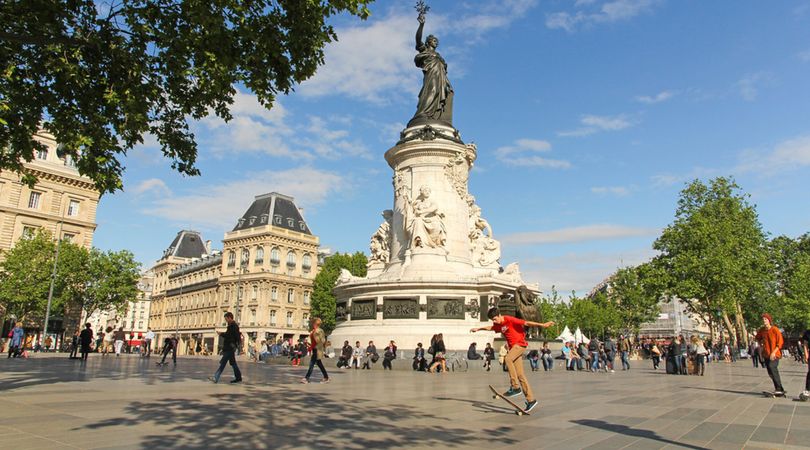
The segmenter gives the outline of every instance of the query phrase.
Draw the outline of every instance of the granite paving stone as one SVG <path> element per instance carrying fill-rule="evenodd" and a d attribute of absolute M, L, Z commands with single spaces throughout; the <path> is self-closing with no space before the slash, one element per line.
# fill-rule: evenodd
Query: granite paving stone
<path fill-rule="evenodd" d="M 118 358 L 101 358 L 94 354 L 85 365 L 54 353 L 23 360 L 0 359 L 0 387 L 5 405 L 0 410 L 0 436 L 2 448 L 161 449 L 259 448 L 288 449 L 392 449 L 397 448 L 550 449 L 771 448 L 798 448 L 810 444 L 810 403 L 765 398 L 760 392 L 771 385 L 764 370 L 754 369 L 748 362 L 708 364 L 705 377 L 673 376 L 651 370 L 647 361 L 634 361 L 634 371 L 610 373 L 577 373 L 561 370 L 527 373 L 541 404 L 530 416 L 518 417 L 507 403 L 491 398 L 487 384 L 507 389 L 507 375 L 501 371 L 485 372 L 477 366 L 466 372 L 437 375 L 403 371 L 409 361 L 395 361 L 401 368 L 384 373 L 377 365 L 372 371 L 338 370 L 327 360 L 331 384 L 299 384 L 306 368 L 279 364 L 256 364 L 239 359 L 246 383 L 230 386 L 231 373 L 226 370 L 220 385 L 205 381 L 217 366 L 214 358 L 180 357 L 177 366 L 156 367 L 152 361 L 131 354 Z M 785 360 L 782 378 L 789 392 L 801 392 L 806 367 Z"/>

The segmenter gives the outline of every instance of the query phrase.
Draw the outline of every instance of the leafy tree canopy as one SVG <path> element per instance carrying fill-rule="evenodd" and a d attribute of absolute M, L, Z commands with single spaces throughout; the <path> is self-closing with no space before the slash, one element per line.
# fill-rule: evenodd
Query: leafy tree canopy
<path fill-rule="evenodd" d="M 353 276 L 364 277 L 367 273 L 367 256 L 360 251 L 353 254 L 346 254 L 337 253 L 326 258 L 315 278 L 311 302 L 311 317 L 319 317 L 323 320 L 322 327 L 328 336 L 335 329 L 336 298 L 332 291 L 340 274 L 341 269 L 347 269 Z"/>
<path fill-rule="evenodd" d="M 41 127 L 55 135 L 62 153 L 76 161 L 79 172 L 92 178 L 101 192 L 113 192 L 122 188 L 122 156 L 148 133 L 154 136 L 174 169 L 185 175 L 197 175 L 196 159 L 197 147 L 187 120 L 198 120 L 212 113 L 227 121 L 238 83 L 255 93 L 260 103 L 270 109 L 278 93 L 287 94 L 299 83 L 311 77 L 324 60 L 324 45 L 338 38 L 328 19 L 343 12 L 364 19 L 370 15 L 366 5 L 374 0 L 230 0 L 208 1 L 178 0 L 131 0 L 104 2 L 93 0 L 9 0 L 0 4 L 0 170 L 18 171 L 29 185 L 36 181 L 32 173 L 25 173 L 22 161 L 32 161 L 35 150 L 42 147 L 31 138 Z"/>

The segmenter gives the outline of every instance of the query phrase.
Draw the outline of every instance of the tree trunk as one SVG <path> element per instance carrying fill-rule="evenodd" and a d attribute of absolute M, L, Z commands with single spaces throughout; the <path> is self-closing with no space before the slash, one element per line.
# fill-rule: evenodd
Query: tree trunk
<path fill-rule="evenodd" d="M 742 310 L 741 305 L 738 301 L 736 304 L 737 314 L 737 319 L 739 324 L 739 328 L 742 336 L 742 344 L 747 348 L 749 344 L 749 337 Z"/>
<path fill-rule="evenodd" d="M 736 327 L 734 327 L 729 318 L 727 313 L 723 310 L 722 317 L 724 322 L 729 332 L 729 336 L 732 338 L 732 343 L 736 348 L 737 344 L 737 336 Z"/>
<path fill-rule="evenodd" d="M 710 315 L 707 321 L 707 322 L 710 332 L 710 337 L 711 341 L 713 344 L 717 342 L 715 333 L 716 331 L 714 323 L 714 320 L 713 320 Z"/>

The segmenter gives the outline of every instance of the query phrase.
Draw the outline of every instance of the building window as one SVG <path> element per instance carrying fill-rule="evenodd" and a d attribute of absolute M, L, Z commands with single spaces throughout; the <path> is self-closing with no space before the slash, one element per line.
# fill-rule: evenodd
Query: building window
<path fill-rule="evenodd" d="M 250 216 L 249 221 L 248 220 L 250 226 L 254 225 L 254 224 L 256 220 L 256 216 Z"/>
<path fill-rule="evenodd" d="M 257 299 L 258 295 L 258 286 L 254 285 L 252 287 L 251 299 L 255 301 Z"/>
<path fill-rule="evenodd" d="M 276 286 L 272 286 L 271 289 L 271 301 L 276 302 L 278 302 L 278 289 Z"/>
<path fill-rule="evenodd" d="M 40 160 L 47 160 L 48 154 L 48 150 L 46 149 L 37 149 L 36 154 L 36 158 Z"/>
<path fill-rule="evenodd" d="M 271 249 L 271 256 L 270 263 L 274 265 L 278 265 L 280 262 L 280 251 L 278 247 L 275 247 Z"/>
<path fill-rule="evenodd" d="M 290 218 L 287 219 L 288 227 L 294 227 L 294 219 Z"/>
<path fill-rule="evenodd" d="M 276 225 L 280 225 L 281 223 L 281 215 L 274 215 L 274 224 Z"/>
<path fill-rule="evenodd" d="M 303 300 L 305 305 L 309 305 L 310 301 L 310 292 L 308 291 L 304 291 L 303 296 Z"/>
<path fill-rule="evenodd" d="M 261 224 L 267 224 L 269 214 L 263 214 L 260 216 L 260 220 Z"/>
<path fill-rule="evenodd" d="M 264 255 L 264 251 L 263 247 L 259 246 L 256 250 L 256 254 L 254 263 L 258 265 L 264 264 L 263 263 Z"/>
<path fill-rule="evenodd" d="M 312 265 L 312 261 L 311 254 L 307 253 L 303 255 L 302 262 L 302 268 L 304 271 L 308 271 L 311 269 Z"/>
<path fill-rule="evenodd" d="M 235 252 L 233 251 L 229 251 L 228 258 L 228 264 L 227 262 L 228 267 L 235 267 Z"/>
<path fill-rule="evenodd" d="M 288 288 L 287 302 L 290 303 L 294 303 L 294 289 L 290 288 L 289 290 Z"/>
<path fill-rule="evenodd" d="M 143 328 L 143 323 L 144 322 L 140 321 L 138 323 L 138 328 L 141 329 Z"/>
<path fill-rule="evenodd" d="M 305 231 L 306 227 L 304 222 L 303 221 L 299 221 L 299 226 L 300 230 Z"/>
<path fill-rule="evenodd" d="M 309 322 L 308 324 L 309 318 L 309 314 L 307 313 L 303 313 L 302 320 L 302 328 L 309 328 Z"/>
<path fill-rule="evenodd" d="M 68 216 L 73 217 L 78 216 L 79 212 L 80 203 L 76 200 L 70 200 L 68 207 L 68 213 L 67 211 Z"/>
<path fill-rule="evenodd" d="M 296 265 L 296 256 L 294 252 L 290 250 L 287 255 L 287 266 L 290 267 L 294 268 Z"/>
<path fill-rule="evenodd" d="M 68 233 L 64 233 L 63 236 L 63 240 L 69 242 L 69 243 L 73 243 L 75 238 L 75 234 Z"/>
<path fill-rule="evenodd" d="M 25 226 L 23 227 L 22 236 L 20 236 L 24 239 L 31 239 L 35 236 L 36 232 L 36 227 Z"/>
<path fill-rule="evenodd" d="M 251 325 L 255 324 L 256 320 L 256 309 L 251 309 L 250 312 L 250 321 Z"/>
<path fill-rule="evenodd" d="M 276 324 L 276 312 L 275 310 L 271 310 L 270 313 L 270 324 L 271 326 L 275 326 Z"/>
<path fill-rule="evenodd" d="M 248 249 L 243 249 L 241 255 L 240 265 L 242 266 L 246 266 L 247 265 L 249 260 L 250 254 Z"/>
<path fill-rule="evenodd" d="M 288 327 L 292 327 L 293 325 L 293 312 L 287 312 L 286 316 L 287 320 L 287 325 Z"/>
<path fill-rule="evenodd" d="M 31 192 L 29 197 L 28 208 L 34 209 L 38 209 L 40 203 L 41 193 L 37 192 Z"/>

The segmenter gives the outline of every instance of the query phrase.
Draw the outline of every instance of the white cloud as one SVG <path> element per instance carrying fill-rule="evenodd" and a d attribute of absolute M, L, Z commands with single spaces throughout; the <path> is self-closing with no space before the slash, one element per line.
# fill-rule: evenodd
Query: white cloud
<path fill-rule="evenodd" d="M 747 101 L 752 101 L 756 100 L 760 88 L 764 85 L 770 84 L 773 80 L 773 76 L 767 72 L 759 72 L 746 75 L 735 83 L 735 87 L 743 99 Z"/>
<path fill-rule="evenodd" d="M 255 196 L 273 191 L 293 196 L 299 206 L 309 208 L 322 203 L 331 195 L 345 190 L 351 186 L 348 176 L 309 167 L 300 167 L 288 170 L 276 171 L 269 170 L 251 174 L 241 180 L 207 187 L 202 193 L 192 193 L 156 199 L 144 209 L 143 213 L 160 217 L 185 226 L 220 229 L 231 229 L 237 220 L 250 205 Z"/>
<path fill-rule="evenodd" d="M 518 139 L 514 145 L 500 147 L 494 151 L 497 159 L 506 164 L 516 166 L 529 166 L 544 167 L 558 169 L 571 167 L 570 162 L 563 160 L 545 158 L 537 155 L 537 153 L 545 153 L 551 151 L 551 144 L 546 141 L 530 139 Z"/>
<path fill-rule="evenodd" d="M 602 186 L 598 187 L 593 187 L 589 190 L 596 194 L 605 195 L 626 196 L 630 193 L 630 189 L 626 187 L 618 186 Z"/>
<path fill-rule="evenodd" d="M 360 141 L 356 139 L 351 139 L 349 131 L 342 129 L 333 129 L 331 125 L 338 124 L 345 124 L 342 118 L 336 117 L 329 118 L 329 121 L 317 116 L 309 116 L 309 123 L 305 129 L 308 133 L 308 137 L 303 138 L 300 144 L 306 148 L 311 149 L 319 156 L 330 159 L 335 159 L 346 156 L 354 156 L 368 159 L 372 157 L 369 149 Z"/>
<path fill-rule="evenodd" d="M 171 191 L 164 181 L 160 179 L 156 178 L 151 178 L 142 181 L 135 186 L 131 191 L 133 194 L 140 195 L 148 192 L 152 192 L 156 195 L 171 195 Z"/>
<path fill-rule="evenodd" d="M 583 126 L 573 130 L 557 132 L 557 135 L 565 137 L 579 137 L 586 136 L 603 131 L 617 131 L 631 127 L 635 124 L 624 114 L 613 116 L 585 115 L 581 117 L 580 122 Z"/>
<path fill-rule="evenodd" d="M 654 104 L 663 102 L 672 98 L 675 94 L 674 92 L 665 90 L 653 96 L 639 96 L 635 97 L 636 101 L 647 104 Z"/>
<path fill-rule="evenodd" d="M 418 25 L 412 9 L 400 8 L 380 19 L 372 18 L 356 25 L 337 29 L 338 41 L 328 45 L 325 50 L 325 63 L 312 78 L 302 83 L 297 92 L 304 96 L 315 97 L 331 95 L 342 95 L 373 103 L 383 104 L 398 99 L 414 99 L 421 85 L 421 71 L 414 66 L 413 60 L 416 53 L 414 35 Z M 495 3 L 483 2 L 452 18 L 429 12 L 424 33 L 425 37 L 432 33 L 437 34 L 440 40 L 440 50 L 449 48 L 444 42 L 464 42 L 457 47 L 469 52 L 469 43 L 481 40 L 486 34 L 494 29 L 506 27 L 523 16 L 536 4 L 538 0 L 506 0 Z M 449 75 L 451 80 L 465 70 L 455 61 L 449 61 Z"/>
<path fill-rule="evenodd" d="M 810 62 L 810 49 L 806 50 L 798 53 L 797 56 L 801 61 L 806 62 Z"/>
<path fill-rule="evenodd" d="M 591 289 L 615 272 L 618 268 L 637 265 L 649 260 L 655 255 L 655 251 L 648 247 L 629 249 L 624 251 L 613 253 L 591 251 L 578 253 L 568 253 L 557 256 L 538 258 L 521 261 L 521 268 L 525 280 L 532 282 L 540 282 L 542 291 L 549 292 L 553 285 L 564 299 L 572 291 L 576 291 L 577 295 L 587 294 Z"/>
<path fill-rule="evenodd" d="M 600 240 L 609 240 L 636 237 L 651 236 L 657 234 L 660 230 L 652 228 L 633 227 L 608 224 L 596 224 L 583 226 L 565 228 L 556 230 L 513 233 L 500 238 L 505 244 L 526 245 L 570 243 Z"/>
<path fill-rule="evenodd" d="M 631 19 L 643 13 L 649 12 L 659 2 L 655 0 L 613 0 L 600 3 L 594 0 L 577 1 L 574 5 L 576 11 L 570 12 L 562 11 L 548 14 L 546 18 L 546 26 L 551 29 L 562 29 L 569 32 L 575 31 L 578 26 L 589 26 L 602 23 L 611 23 Z"/>
<path fill-rule="evenodd" d="M 733 171 L 736 173 L 747 173 L 752 172 L 768 176 L 772 176 L 788 171 L 810 166 L 810 136 L 804 136 L 791 139 L 778 144 L 771 150 L 765 152 L 759 151 L 746 151 L 742 153 L 740 162 Z"/>

